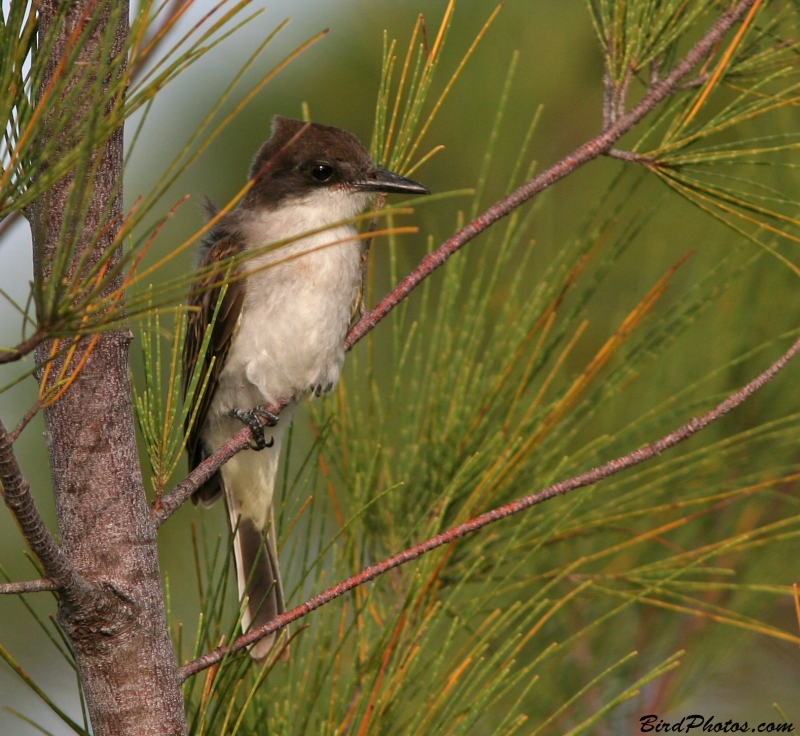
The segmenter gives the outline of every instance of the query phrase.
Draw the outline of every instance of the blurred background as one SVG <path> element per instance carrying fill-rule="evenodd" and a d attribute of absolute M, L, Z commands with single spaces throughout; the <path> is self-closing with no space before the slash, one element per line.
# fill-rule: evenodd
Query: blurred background
<path fill-rule="evenodd" d="M 305 102 L 314 121 L 338 125 L 370 142 L 386 28 L 403 50 L 418 13 L 425 13 L 430 34 L 439 24 L 445 3 L 378 0 L 341 0 L 336 3 L 295 0 L 255 4 L 265 11 L 183 74 L 156 99 L 125 173 L 126 207 L 151 188 L 259 42 L 286 16 L 292 20 L 243 79 L 220 114 L 232 109 L 263 72 L 323 27 L 332 31 L 287 67 L 255 97 L 163 198 L 159 212 L 166 212 L 183 194 L 191 195 L 159 235 L 153 258 L 186 239 L 202 224 L 202 194 L 223 205 L 244 183 L 252 154 L 269 135 L 271 116 L 301 117 Z M 543 108 L 530 153 L 541 170 L 599 132 L 602 121 L 602 59 L 583 0 L 510 0 L 471 59 L 426 138 L 427 148 L 442 143 L 445 148 L 413 174 L 434 192 L 475 187 L 512 53 L 519 50 L 519 63 L 496 148 L 495 159 L 482 204 L 487 205 L 501 195 L 521 141 L 540 104 Z M 667 189 L 652 176 L 635 191 L 618 218 L 630 223 L 659 204 L 615 266 L 614 278 L 602 282 L 586 314 L 590 328 L 565 361 L 565 375 L 576 375 L 654 283 L 684 254 L 694 253 L 673 278 L 660 309 L 666 310 L 731 252 L 748 264 L 758 249 L 675 195 L 665 199 Z M 608 434 L 701 376 L 798 325 L 797 276 L 770 257 L 757 260 L 707 309 L 615 407 L 615 413 L 596 417 L 582 437 Z M 771 705 L 777 701 L 799 726 L 800 653 L 795 645 L 760 636 L 718 629 L 718 661 L 702 659 L 703 672 L 670 711 L 679 717 L 693 712 L 753 720 L 779 720 Z M 600 159 L 588 165 L 539 197 L 529 234 L 536 254 L 527 268 L 539 273 L 586 219 L 624 167 L 618 160 Z M 65 711 L 79 718 L 74 676 L 17 599 L 0 596 L 0 641 Z M 169 578 L 173 617 L 190 622 L 196 617 L 197 599 L 189 523 L 205 512 L 209 529 L 223 532 L 222 508 L 202 512 L 187 504 L 163 529 L 160 539 L 163 569 Z M 717 438 L 799 411 L 800 365 L 793 365 L 767 390 L 711 430 Z M 429 235 L 435 246 L 455 230 L 455 210 L 471 206 L 469 198 L 420 206 L 413 219 L 421 235 L 402 239 L 396 272 L 405 274 L 425 252 Z M 50 528 L 56 528 L 40 417 L 36 417 L 17 444 L 21 464 Z M 0 242 L 0 287 L 24 303 L 32 274 L 27 224 L 20 222 Z M 455 14 L 439 81 L 446 80 L 495 5 L 483 0 L 460 0 Z M 69 732 L 5 666 L 0 664 L 0 700 L 37 721 L 55 735 Z M 0 513 L 0 562 L 14 581 L 35 575 L 18 532 L 7 513 Z M 699 399 L 741 385 L 780 353 L 783 343 L 729 367 L 695 396 Z M 30 378 L 0 395 L 0 416 L 12 427 L 37 398 L 35 382 Z M 15 311 L 0 305 L 0 344 L 14 344 L 20 329 Z M 0 734 L 28 736 L 38 732 L 9 713 L 0 710 Z M 380 242 L 376 243 L 376 297 L 389 287 L 389 264 Z M 178 27 L 180 35 L 213 6 L 205 0 L 198 0 Z M 782 601 L 770 615 L 776 624 L 792 630 L 793 608 Z M 193 267 L 193 254 L 187 251 L 171 264 L 164 277 L 181 275 Z M 799 193 L 795 170 L 774 173 L 780 191 Z M 28 598 L 40 616 L 55 614 L 54 601 L 43 594 Z M 797 580 L 797 556 L 786 555 L 781 585 Z M 296 423 L 300 446 L 311 444 L 308 423 L 301 414 Z M 4 369 L 4 385 L 30 368 L 30 361 Z M 800 114 L 795 107 L 782 114 L 786 130 L 798 129 Z M 126 126 L 129 139 L 139 120 L 135 119 Z M 797 498 L 797 484 L 783 491 Z M 676 413 L 676 425 L 691 415 Z M 466 247 L 482 248 L 480 239 Z"/>

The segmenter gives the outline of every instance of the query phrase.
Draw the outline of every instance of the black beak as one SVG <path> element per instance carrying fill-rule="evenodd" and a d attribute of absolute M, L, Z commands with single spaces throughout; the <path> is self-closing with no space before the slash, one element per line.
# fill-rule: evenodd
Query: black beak
<path fill-rule="evenodd" d="M 382 169 L 378 168 L 368 171 L 363 180 L 358 181 L 355 185 L 358 190 L 373 193 L 397 193 L 422 195 L 431 193 L 427 187 L 403 176 Z"/>

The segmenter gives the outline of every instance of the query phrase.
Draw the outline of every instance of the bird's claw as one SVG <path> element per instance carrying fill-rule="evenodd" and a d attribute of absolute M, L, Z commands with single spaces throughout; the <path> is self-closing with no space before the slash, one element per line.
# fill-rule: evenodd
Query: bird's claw
<path fill-rule="evenodd" d="M 327 393 L 331 391 L 334 385 L 334 383 L 330 381 L 324 384 L 322 382 L 312 386 L 312 391 L 314 395 L 318 397 L 325 393 Z"/>
<path fill-rule="evenodd" d="M 271 412 L 261 407 L 254 407 L 246 410 L 238 409 L 232 410 L 230 415 L 243 423 L 250 429 L 255 441 L 255 446 L 251 445 L 251 449 L 256 450 L 262 450 L 273 446 L 275 437 L 271 437 L 269 441 L 265 439 L 264 427 L 274 427 L 278 422 L 278 416 Z"/>

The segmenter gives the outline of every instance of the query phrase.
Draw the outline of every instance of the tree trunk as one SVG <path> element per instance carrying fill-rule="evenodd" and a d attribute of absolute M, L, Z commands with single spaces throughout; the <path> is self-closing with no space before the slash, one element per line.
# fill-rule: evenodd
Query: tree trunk
<path fill-rule="evenodd" d="M 44 411 L 61 547 L 67 560 L 87 585 L 76 591 L 61 591 L 58 617 L 74 647 L 95 736 L 185 734 L 186 726 L 176 662 L 167 628 L 157 553 L 156 532 L 146 500 L 135 438 L 128 360 L 131 333 L 118 330 L 102 334 L 78 377 L 62 397 Z M 92 256 L 95 261 L 112 243 L 122 215 L 123 132 L 121 126 L 102 149 L 92 153 L 96 173 L 86 216 L 80 220 L 77 253 L 90 246 L 93 236 L 102 231 Z M 78 63 L 86 64 L 87 74 L 93 74 L 91 61 L 116 10 L 120 12 L 111 52 L 116 55 L 123 49 L 128 29 L 127 0 L 81 0 L 70 4 L 65 23 L 57 16 L 59 3 L 47 0 L 40 4 L 40 42 L 57 22 L 58 42 L 48 62 L 46 85 L 75 26 L 86 22 L 87 13 L 102 13 L 102 20 L 82 43 Z M 31 210 L 36 279 L 47 279 L 57 249 L 73 176 L 60 180 Z M 51 352 L 49 343 L 36 351 L 39 365 Z M 81 104 L 96 104 L 86 90 Z M 58 373 L 58 362 L 50 369 L 50 377 Z"/>

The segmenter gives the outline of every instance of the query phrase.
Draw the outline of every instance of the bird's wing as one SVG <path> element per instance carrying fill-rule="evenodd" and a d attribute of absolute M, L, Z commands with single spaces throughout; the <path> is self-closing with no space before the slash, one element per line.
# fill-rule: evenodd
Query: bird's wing
<path fill-rule="evenodd" d="M 242 280 L 230 281 L 214 318 L 223 285 L 228 275 L 224 270 L 209 273 L 195 281 L 191 289 L 183 356 L 183 392 L 185 397 L 194 373 L 199 370 L 199 379 L 186 420 L 187 441 L 186 446 L 189 458 L 189 471 L 193 470 L 207 455 L 201 440 L 201 435 L 220 375 L 238 327 L 246 289 Z M 225 234 L 210 245 L 200 264 L 201 268 L 220 262 L 243 251 L 243 240 L 236 234 Z M 193 500 L 210 504 L 223 493 L 218 473 L 197 491 Z M 207 349 L 199 364 L 202 342 L 210 326 L 211 332 Z"/>

